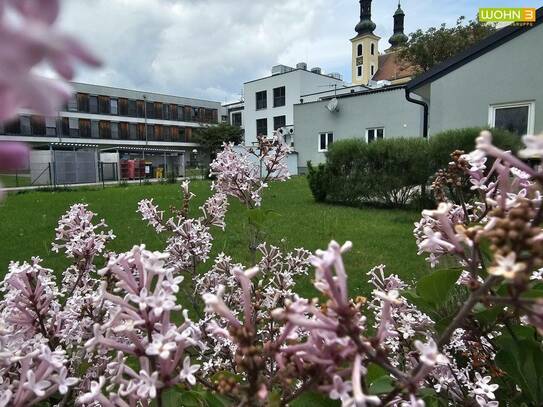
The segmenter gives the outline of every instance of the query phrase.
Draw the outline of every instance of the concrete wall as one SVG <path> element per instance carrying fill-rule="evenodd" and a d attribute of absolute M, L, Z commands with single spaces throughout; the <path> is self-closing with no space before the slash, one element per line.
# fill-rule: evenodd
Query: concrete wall
<path fill-rule="evenodd" d="M 244 84 L 245 105 L 244 116 L 245 138 L 245 144 L 250 145 L 256 141 L 256 120 L 265 118 L 267 119 L 268 135 L 272 135 L 274 129 L 273 117 L 286 116 L 286 125 L 293 125 L 294 121 L 293 112 L 293 105 L 300 102 L 300 96 L 304 94 L 326 90 L 330 88 L 330 85 L 337 84 L 341 86 L 343 82 L 333 78 L 297 69 L 284 74 L 276 75 L 250 82 Z M 273 89 L 282 86 L 286 88 L 285 106 L 273 108 Z M 267 109 L 256 110 L 256 92 L 267 90 Z"/>
<path fill-rule="evenodd" d="M 298 164 L 300 172 L 305 172 L 307 165 L 307 161 L 317 164 L 325 161 L 325 152 L 318 152 L 319 134 L 323 132 L 333 132 L 335 141 L 353 138 L 359 138 L 366 139 L 366 128 L 385 127 L 385 138 L 398 137 L 420 137 L 422 133 L 422 107 L 409 102 L 405 98 L 404 88 L 398 89 L 338 98 L 340 111 L 332 113 L 326 109 L 327 101 L 299 104 L 294 107 L 295 133 L 294 140 L 294 148 L 298 153 Z"/>
<path fill-rule="evenodd" d="M 542 43 L 543 39 L 543 25 L 539 25 L 442 77 L 416 92 L 424 97 L 430 97 L 429 133 L 432 135 L 448 129 L 489 125 L 489 105 L 531 101 L 535 102 L 535 134 L 543 132 L 543 76 L 541 72 L 543 61 Z"/>
<path fill-rule="evenodd" d="M 30 164 L 31 182 L 35 185 L 50 185 L 52 182 L 51 178 L 53 169 L 49 167 L 51 166 L 53 160 L 51 151 L 47 150 L 39 150 L 41 151 L 32 150 L 30 153 Z"/>

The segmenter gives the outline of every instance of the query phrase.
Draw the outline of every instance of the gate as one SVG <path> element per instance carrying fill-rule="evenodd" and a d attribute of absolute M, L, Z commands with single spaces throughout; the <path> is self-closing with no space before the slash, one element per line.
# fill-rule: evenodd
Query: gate
<path fill-rule="evenodd" d="M 98 171 L 96 157 L 96 153 L 93 151 L 58 151 L 54 151 L 54 172 L 55 184 L 63 185 L 68 184 L 93 183 L 98 182 Z"/>

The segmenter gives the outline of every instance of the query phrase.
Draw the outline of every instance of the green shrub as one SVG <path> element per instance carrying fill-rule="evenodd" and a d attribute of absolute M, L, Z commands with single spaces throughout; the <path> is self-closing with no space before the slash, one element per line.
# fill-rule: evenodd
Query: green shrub
<path fill-rule="evenodd" d="M 445 168 L 451 160 L 449 155 L 456 150 L 462 150 L 467 153 L 473 151 L 475 147 L 475 140 L 483 128 L 465 128 L 463 129 L 456 129 L 443 132 L 430 137 L 430 156 L 432 160 L 432 165 L 436 171 L 441 168 Z M 517 152 L 521 145 L 521 140 L 519 136 L 506 130 L 496 128 L 491 130 L 493 137 L 493 143 L 500 148 Z"/>
<path fill-rule="evenodd" d="M 394 207 L 404 206 L 411 201 L 432 173 L 428 165 L 428 144 L 426 140 L 420 139 L 398 139 L 382 140 L 369 144 L 359 139 L 350 139 L 334 143 L 327 154 L 327 163 L 316 168 L 311 167 L 309 171 L 309 184 L 317 201 L 324 200 L 331 202 L 357 206 L 367 204 Z"/>
<path fill-rule="evenodd" d="M 429 181 L 436 171 L 447 166 L 451 159 L 450 154 L 456 150 L 472 151 L 481 128 L 467 128 L 447 131 L 431 137 L 429 141 L 421 138 L 402 139 L 396 138 L 381 140 L 368 144 L 361 139 L 351 139 L 338 141 L 333 144 L 326 156 L 326 163 L 315 167 L 308 163 L 308 176 L 309 184 L 315 200 L 355 206 L 368 204 L 391 207 L 401 207 L 410 203 L 418 207 L 426 207 L 431 204 L 432 199 L 429 195 Z M 520 146 L 520 137 L 502 129 L 492 129 L 493 140 L 498 147 L 516 152 Z"/>

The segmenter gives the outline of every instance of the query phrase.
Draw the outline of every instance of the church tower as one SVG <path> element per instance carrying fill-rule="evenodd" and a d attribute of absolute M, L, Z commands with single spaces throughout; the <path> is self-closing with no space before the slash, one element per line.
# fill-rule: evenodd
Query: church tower
<path fill-rule="evenodd" d="M 386 51 L 388 52 L 393 52 L 402 47 L 406 45 L 408 41 L 408 37 L 404 34 L 404 24 L 405 14 L 401 8 L 401 5 L 399 1 L 398 8 L 393 16 L 394 22 L 394 27 L 393 34 L 389 40 L 390 45 L 391 43 L 391 48 Z"/>
<path fill-rule="evenodd" d="M 367 85 L 377 71 L 378 70 L 379 44 L 380 37 L 374 34 L 376 25 L 371 19 L 371 6 L 372 0 L 360 0 L 360 22 L 356 25 L 355 29 L 357 36 L 351 39 L 352 45 L 352 83 L 356 85 Z"/>

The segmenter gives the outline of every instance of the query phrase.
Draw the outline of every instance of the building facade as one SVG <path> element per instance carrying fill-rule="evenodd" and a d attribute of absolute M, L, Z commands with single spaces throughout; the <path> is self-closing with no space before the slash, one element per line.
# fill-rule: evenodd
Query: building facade
<path fill-rule="evenodd" d="M 300 101 L 301 95 L 345 86 L 338 74 L 331 76 L 322 74 L 319 67 L 308 71 L 306 64 L 301 63 L 295 68 L 280 65 L 272 68 L 272 75 L 267 77 L 244 83 L 244 93 L 245 97 L 244 112 L 245 141 L 248 146 L 255 143 L 258 135 L 265 136 L 271 136 L 275 130 L 294 125 L 294 105 Z"/>
<path fill-rule="evenodd" d="M 33 156 L 44 165 L 51 165 L 65 158 L 74 166 L 76 161 L 82 161 L 84 151 L 94 151 L 96 172 L 98 173 L 98 163 L 105 161 L 112 162 L 117 161 L 117 171 L 121 171 L 121 161 L 136 159 L 148 163 L 148 176 L 154 176 L 153 168 L 161 168 L 163 173 L 169 170 L 179 173 L 179 169 L 185 166 L 186 162 L 194 158 L 193 150 L 199 147 L 192 139 L 194 132 L 202 127 L 217 124 L 222 110 L 220 102 L 181 97 L 80 83 L 73 83 L 74 95 L 55 117 L 45 117 L 36 115 L 29 111 L 22 111 L 17 119 L 0 127 L 0 140 L 9 140 L 26 142 L 36 151 Z M 77 160 L 75 154 L 64 154 L 59 151 L 78 151 L 81 157 Z M 93 172 L 81 167 L 81 172 Z M 118 155 L 116 159 L 112 158 L 111 153 Z M 51 154 L 42 151 L 58 151 Z M 58 172 L 61 167 L 53 165 Z M 74 175 L 75 182 L 80 178 Z"/>
<path fill-rule="evenodd" d="M 522 135 L 543 133 L 543 76 L 540 69 L 543 64 L 543 54 L 540 50 L 543 39 L 543 7 L 537 11 L 537 22 L 530 26 L 511 26 L 503 28 L 466 51 L 423 74 L 409 83 L 407 87 L 410 93 L 422 99 L 428 107 L 428 132 L 430 136 L 449 129 L 468 127 L 501 127 Z"/>
<path fill-rule="evenodd" d="M 421 136 L 423 115 L 421 107 L 410 103 L 405 98 L 405 86 L 387 86 L 379 89 L 366 89 L 361 91 L 347 92 L 340 94 L 323 96 L 317 101 L 295 105 L 294 112 L 296 126 L 294 146 L 298 156 L 299 173 L 306 173 L 308 160 L 315 164 L 326 162 L 325 155 L 330 145 L 339 140 L 356 138 L 371 142 L 379 139 L 397 137 L 405 138 Z"/>

